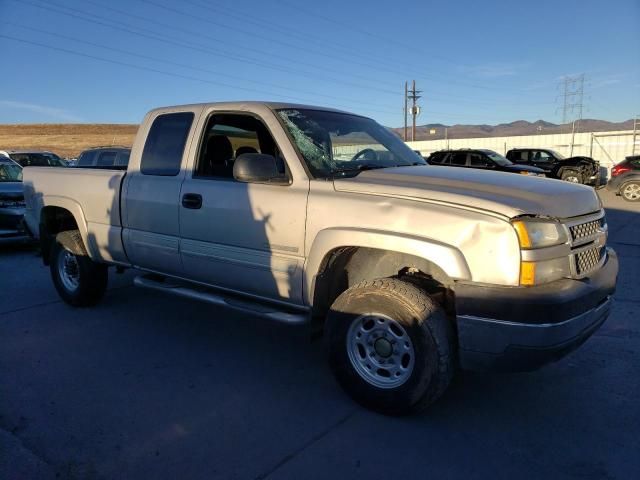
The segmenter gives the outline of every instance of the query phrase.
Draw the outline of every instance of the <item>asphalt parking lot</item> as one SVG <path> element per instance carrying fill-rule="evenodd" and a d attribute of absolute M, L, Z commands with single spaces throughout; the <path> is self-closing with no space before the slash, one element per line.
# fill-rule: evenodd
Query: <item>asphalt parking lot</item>
<path fill-rule="evenodd" d="M 640 466 L 637 448 L 640 431 L 640 325 L 640 205 L 629 204 L 600 189 L 608 213 L 611 245 L 619 252 L 621 268 L 614 312 L 607 322 L 582 348 L 559 362 L 532 374 L 461 374 L 446 395 L 422 416 L 387 418 L 357 407 L 338 387 L 325 364 L 320 342 L 311 342 L 305 329 L 273 324 L 195 302 L 170 297 L 131 286 L 132 274 L 112 275 L 110 289 L 101 305 L 90 310 L 74 309 L 58 300 L 47 271 L 32 248 L 0 244 L 0 479 L 187 478 L 261 479 L 388 478 L 637 478 Z"/>

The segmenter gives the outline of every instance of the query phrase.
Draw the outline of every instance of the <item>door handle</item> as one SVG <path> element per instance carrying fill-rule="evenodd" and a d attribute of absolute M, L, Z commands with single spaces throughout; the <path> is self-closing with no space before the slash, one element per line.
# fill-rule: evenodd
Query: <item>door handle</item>
<path fill-rule="evenodd" d="M 200 209 L 202 206 L 202 196 L 199 194 L 189 193 L 185 193 L 182 198 L 182 205 L 184 208 L 195 209 Z"/>

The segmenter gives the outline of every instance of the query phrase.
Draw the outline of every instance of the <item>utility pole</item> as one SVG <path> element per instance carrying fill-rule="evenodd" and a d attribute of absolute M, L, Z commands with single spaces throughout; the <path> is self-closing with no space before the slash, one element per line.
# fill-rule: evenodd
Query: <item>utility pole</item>
<path fill-rule="evenodd" d="M 412 82 L 412 88 L 405 97 L 405 105 L 407 98 L 412 100 L 411 114 L 412 116 L 412 128 L 411 141 L 415 141 L 416 118 L 419 113 L 420 107 L 415 103 L 422 95 L 418 95 L 423 91 L 416 90 L 415 83 L 415 79 Z"/>
<path fill-rule="evenodd" d="M 638 116 L 634 117 L 633 127 L 632 146 L 632 155 L 635 155 L 636 143 Z"/>
<path fill-rule="evenodd" d="M 583 114 L 583 108 L 584 86 L 585 74 L 581 74 L 576 76 L 565 76 L 562 80 L 564 87 L 562 96 L 563 98 L 563 108 L 562 123 L 564 124 L 576 120 L 581 121 Z"/>
<path fill-rule="evenodd" d="M 404 98 L 404 135 L 403 139 L 406 143 L 407 139 L 407 121 L 408 93 L 408 83 L 409 82 L 405 81 Z"/>

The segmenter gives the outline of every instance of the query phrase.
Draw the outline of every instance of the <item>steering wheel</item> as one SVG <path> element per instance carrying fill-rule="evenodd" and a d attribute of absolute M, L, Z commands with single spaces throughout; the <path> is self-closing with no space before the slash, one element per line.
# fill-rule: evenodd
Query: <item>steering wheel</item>
<path fill-rule="evenodd" d="M 366 160 L 371 161 L 376 161 L 378 157 L 376 151 L 370 148 L 366 148 L 356 153 L 351 160 L 352 161 L 358 160 L 360 157 L 364 157 Z"/>

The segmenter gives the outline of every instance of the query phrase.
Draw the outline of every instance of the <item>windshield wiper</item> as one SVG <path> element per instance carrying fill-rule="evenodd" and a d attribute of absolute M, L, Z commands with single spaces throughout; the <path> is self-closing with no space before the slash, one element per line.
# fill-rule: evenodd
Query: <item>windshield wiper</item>
<path fill-rule="evenodd" d="M 427 164 L 425 163 L 416 162 L 409 164 L 388 165 L 370 164 L 360 164 L 354 167 L 350 167 L 336 168 L 331 170 L 330 174 L 358 173 L 362 171 L 368 170 L 381 169 L 401 167 L 414 166 L 423 166 Z"/>
<path fill-rule="evenodd" d="M 368 170 L 380 169 L 394 167 L 392 166 L 387 166 L 375 164 L 360 164 L 356 166 L 348 168 L 349 167 L 335 168 L 331 170 L 331 174 L 335 174 L 359 172 L 363 171 Z"/>

